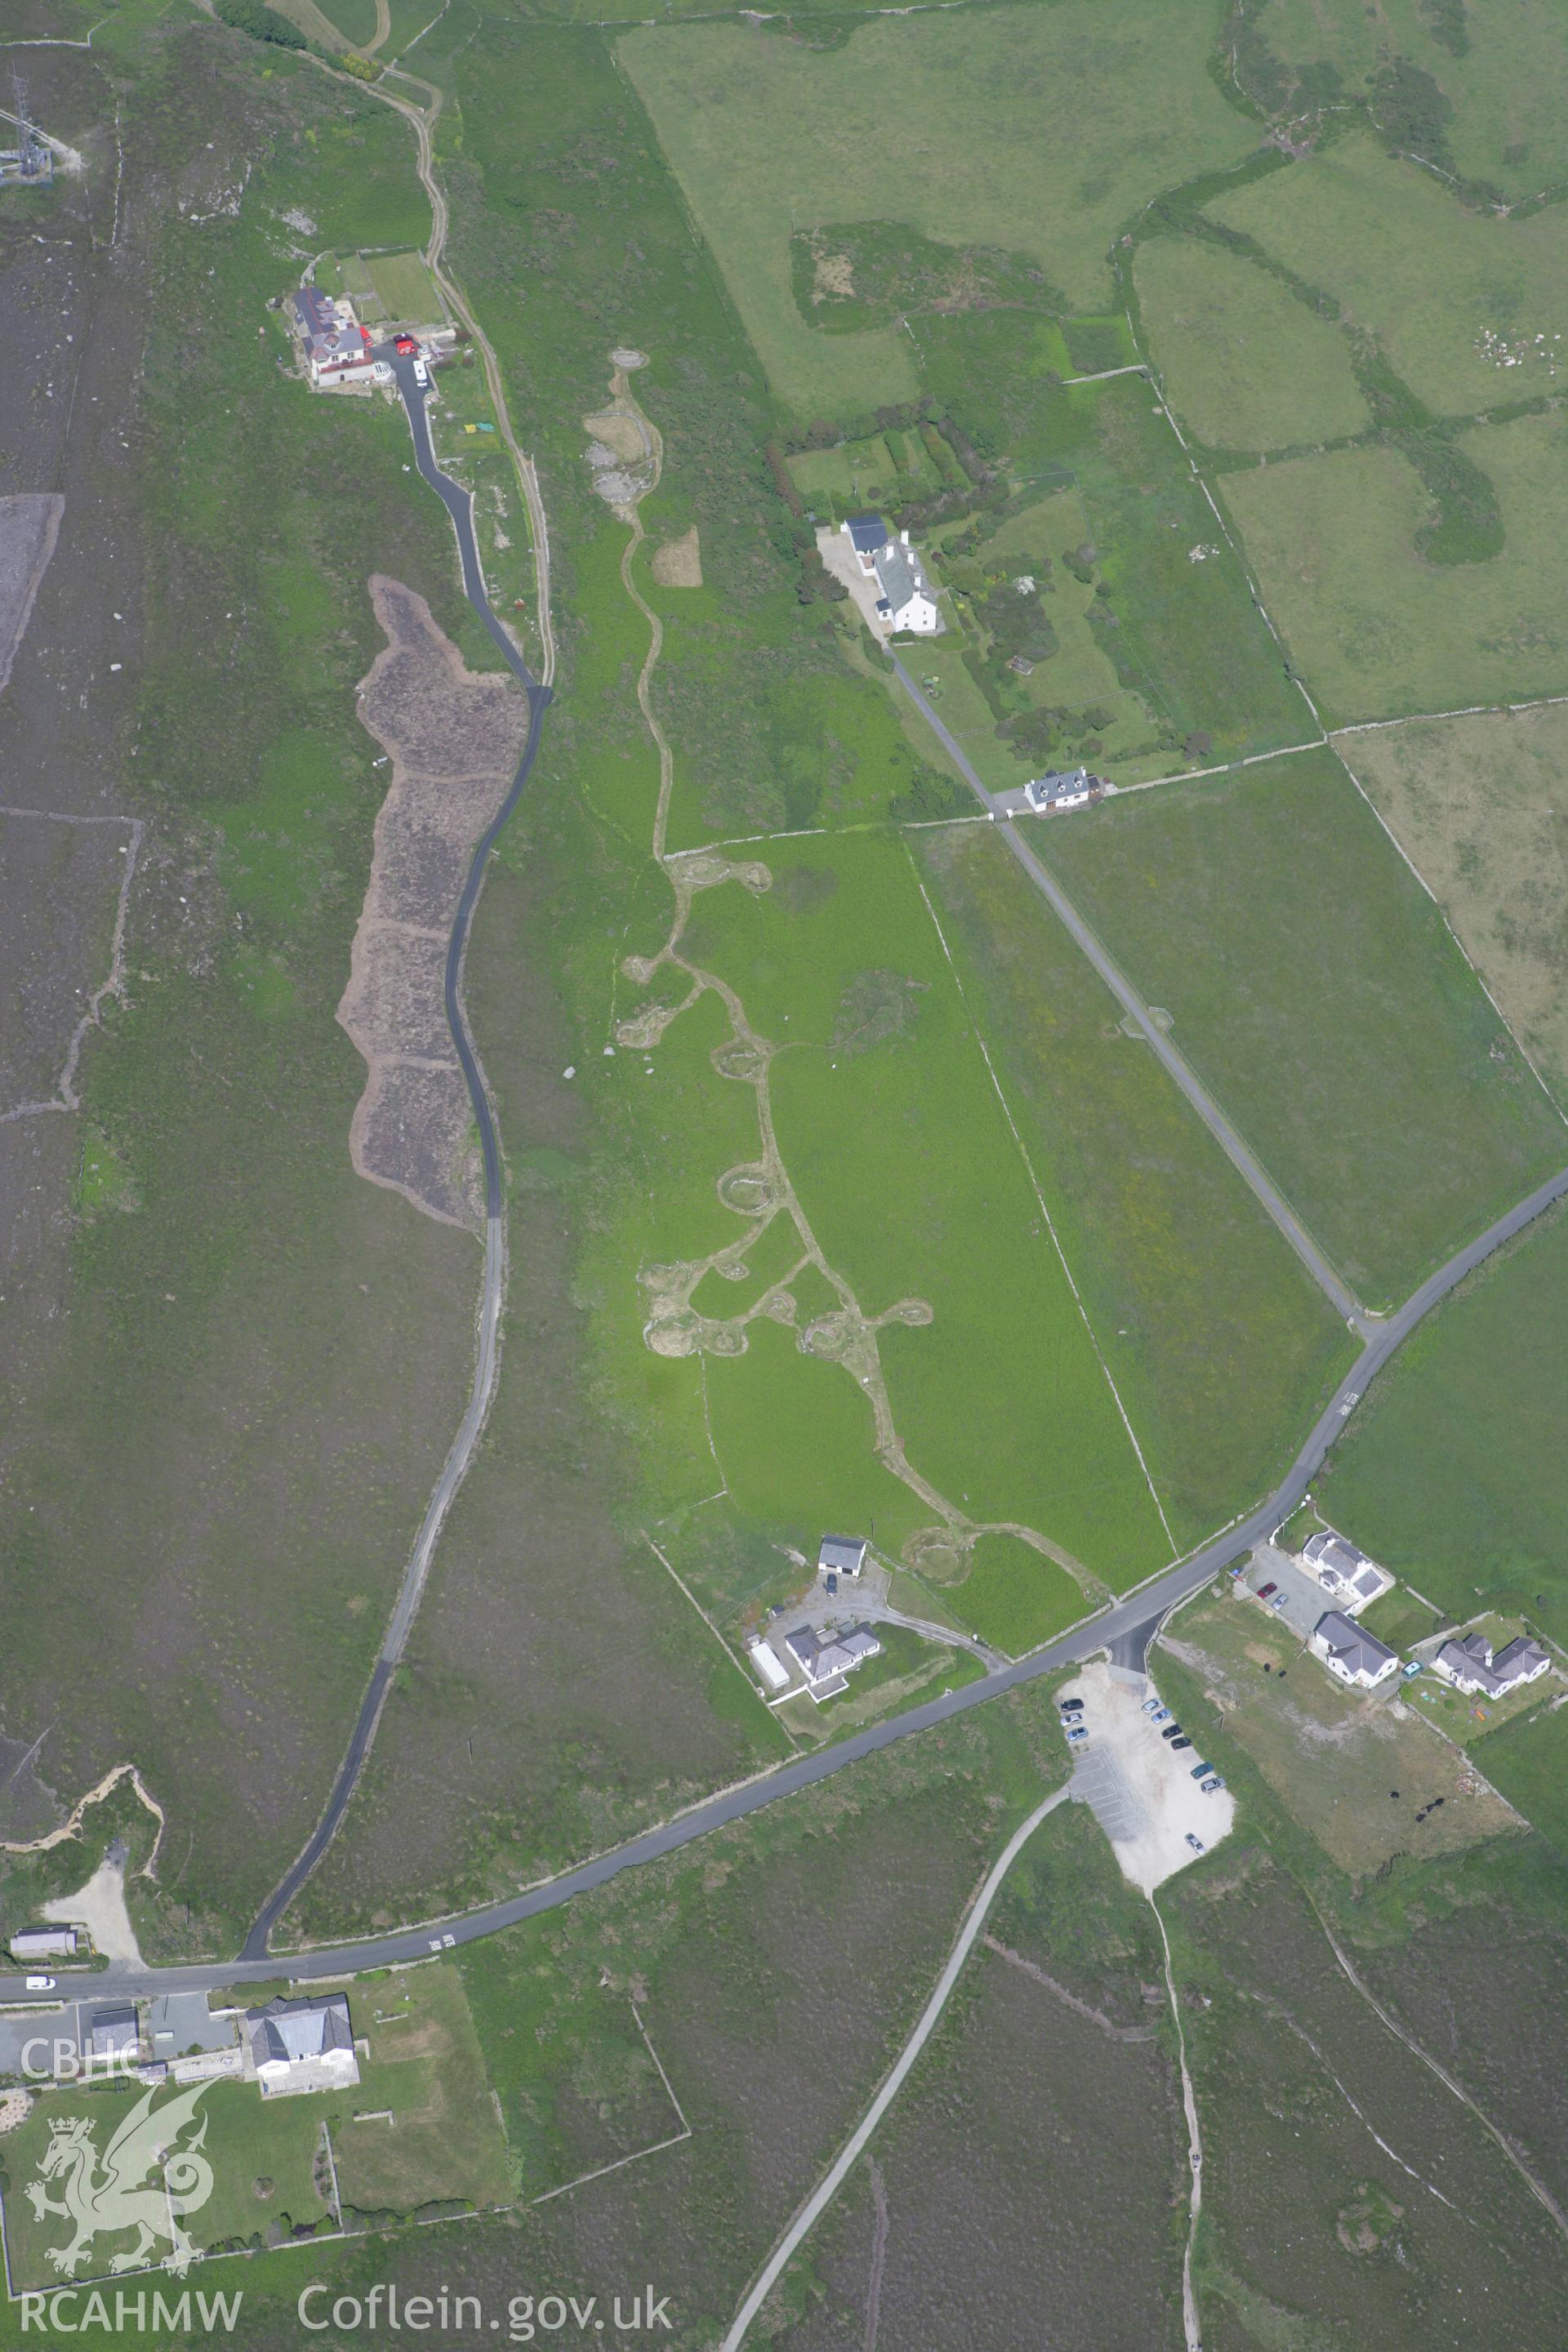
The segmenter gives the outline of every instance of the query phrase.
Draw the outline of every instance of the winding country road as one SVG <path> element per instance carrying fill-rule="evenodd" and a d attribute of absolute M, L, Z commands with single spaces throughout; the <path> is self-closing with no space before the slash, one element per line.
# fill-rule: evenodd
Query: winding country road
<path fill-rule="evenodd" d="M 425 408 L 427 395 L 415 380 L 415 362 L 386 344 L 376 352 L 394 367 L 412 433 L 418 472 L 446 505 L 456 535 L 465 593 L 530 699 L 531 721 L 523 752 L 505 799 L 475 850 L 448 938 L 444 982 L 447 1020 L 467 1084 L 480 1139 L 486 1188 L 485 1261 L 473 1381 L 463 1419 L 428 1503 L 345 1754 L 321 1816 L 308 1843 L 258 1916 L 242 1948 L 245 1960 L 265 1960 L 272 1931 L 329 1847 L 346 1810 L 372 1745 L 381 1710 L 420 1604 L 441 1527 L 470 1462 L 489 1410 L 496 1378 L 506 1273 L 504 1201 L 499 1145 L 484 1076 L 468 1032 L 461 994 L 462 970 L 469 930 L 489 856 L 531 775 L 552 689 L 535 677 L 489 602 L 474 532 L 472 494 L 438 467 Z"/>
<path fill-rule="evenodd" d="M 1370 1382 L 1428 1313 L 1484 1260 L 1568 1193 L 1568 1169 L 1563 1169 L 1466 1246 L 1378 1328 L 1323 1412 L 1279 1486 L 1257 1508 L 1190 1555 L 1058 1640 L 973 1682 L 710 1798 L 605 1853 L 512 1896 L 447 1920 L 268 1958 L 248 1942 L 241 1960 L 163 1968 L 113 1965 L 91 1980 L 95 1994 L 135 1997 L 256 1981 L 286 1972 L 300 1982 L 344 1976 L 369 1969 L 426 1958 L 432 1951 L 477 1939 L 560 1906 L 628 1870 L 657 1859 L 834 1775 L 878 1751 L 1114 1644 L 1140 1654 L 1150 1630 L 1167 1611 L 1273 1531 L 1297 1507 Z M 0 2003 L 21 2003 L 25 1997 L 21 1976 L 0 1977 Z"/>

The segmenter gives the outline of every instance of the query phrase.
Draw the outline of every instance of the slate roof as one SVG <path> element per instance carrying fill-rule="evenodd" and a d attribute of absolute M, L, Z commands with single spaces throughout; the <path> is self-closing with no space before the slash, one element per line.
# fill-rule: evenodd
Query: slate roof
<path fill-rule="evenodd" d="M 916 595 L 929 593 L 909 551 L 896 541 L 882 548 L 874 558 L 877 578 L 894 614 L 909 604 Z"/>
<path fill-rule="evenodd" d="M 139 2042 L 139 2029 L 136 2011 L 132 2005 L 120 2008 L 106 2008 L 93 2012 L 89 2022 L 88 2052 L 91 2057 L 110 2057 L 124 2050 L 135 2050 Z"/>
<path fill-rule="evenodd" d="M 816 1685 L 847 1672 L 880 1651 L 881 1644 L 868 1626 L 863 1624 L 825 1638 L 809 1627 L 801 1628 L 786 1636 L 786 1643 L 800 1664 L 809 1682 Z"/>
<path fill-rule="evenodd" d="M 1321 1643 L 1328 1657 L 1337 1660 L 1350 1675 L 1374 1676 L 1394 1659 L 1396 1654 L 1366 1632 L 1352 1619 L 1338 1612 L 1328 1612 L 1320 1620 L 1314 1631 L 1314 1640 Z"/>
<path fill-rule="evenodd" d="M 247 2013 L 252 2053 L 258 2066 L 327 2056 L 336 2052 L 353 2052 L 353 2033 L 347 1998 L 340 1991 L 323 1997 L 273 2000 L 262 2010 Z"/>
<path fill-rule="evenodd" d="M 323 334 L 334 331 L 339 324 L 333 301 L 313 284 L 307 284 L 297 289 L 290 298 L 291 305 L 301 327 L 307 334 Z"/>
<path fill-rule="evenodd" d="M 1489 1696 L 1501 1696 L 1549 1663 L 1548 1654 L 1538 1643 L 1518 1636 L 1495 1654 L 1485 1636 L 1477 1631 L 1460 1640 L 1446 1642 L 1434 1662 L 1454 1676 L 1475 1684 Z"/>
<path fill-rule="evenodd" d="M 1302 1557 L 1310 1566 L 1330 1568 L 1342 1581 L 1350 1582 L 1357 1570 L 1370 1564 L 1367 1556 L 1333 1531 L 1323 1531 L 1310 1537 L 1302 1548 Z"/>
<path fill-rule="evenodd" d="M 817 1565 L 820 1570 L 858 1575 L 863 1566 L 868 1548 L 867 1539 L 857 1537 L 827 1535 L 821 1539 Z"/>
<path fill-rule="evenodd" d="M 889 534 L 884 520 L 878 515 L 869 513 L 847 518 L 845 527 L 857 551 L 866 554 L 874 554 L 889 542 Z"/>

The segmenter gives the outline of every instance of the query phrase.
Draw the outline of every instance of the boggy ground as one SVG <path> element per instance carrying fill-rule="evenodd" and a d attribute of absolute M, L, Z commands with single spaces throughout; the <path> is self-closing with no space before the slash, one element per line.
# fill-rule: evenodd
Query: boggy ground
<path fill-rule="evenodd" d="M 370 582 L 371 601 L 388 641 L 363 684 L 361 719 L 392 759 L 392 782 L 376 825 L 372 870 L 338 1019 L 366 1059 L 370 1075 L 351 1129 L 350 1148 L 357 1172 L 400 1193 L 445 1223 L 474 1225 L 482 1212 L 475 1169 L 464 1153 L 473 1112 L 447 1024 L 442 991 L 447 939 L 475 846 L 504 798 L 529 730 L 527 700 L 510 674 L 474 675 L 437 626 L 423 597 L 380 574 Z"/>

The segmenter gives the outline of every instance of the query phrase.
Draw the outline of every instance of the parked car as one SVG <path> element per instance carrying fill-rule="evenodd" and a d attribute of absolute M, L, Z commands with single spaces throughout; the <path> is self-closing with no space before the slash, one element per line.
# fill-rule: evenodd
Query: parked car
<path fill-rule="evenodd" d="M 1283 1612 L 1287 1604 L 1287 1596 L 1281 1591 L 1269 1603 L 1270 1609 L 1276 1612 Z"/>
<path fill-rule="evenodd" d="M 428 389 L 431 380 L 428 368 L 423 358 L 416 358 L 413 372 L 416 386 L 423 390 Z"/>
<path fill-rule="evenodd" d="M 1178 1722 L 1173 1721 L 1161 1733 L 1162 1738 L 1167 1741 L 1174 1740 L 1181 1735 L 1182 1727 Z"/>
<path fill-rule="evenodd" d="M 1191 1739 L 1184 1736 L 1177 1738 L 1172 1742 L 1172 1751 L 1190 1749 L 1193 1744 Z"/>
<path fill-rule="evenodd" d="M 1076 1742 L 1087 1740 L 1088 1736 L 1087 1729 L 1081 1726 L 1075 1726 L 1068 1730 L 1066 1735 L 1068 1742 Z"/>
<path fill-rule="evenodd" d="M 1258 1597 L 1261 1600 L 1267 1600 L 1277 1591 L 1278 1588 L 1276 1581 L 1270 1580 L 1258 1589 Z"/>
<path fill-rule="evenodd" d="M 1157 1724 L 1168 1720 L 1170 1716 L 1170 1710 L 1162 1705 L 1156 1707 L 1152 1716 L 1152 1721 Z"/>
<path fill-rule="evenodd" d="M 1157 1717 L 1163 1712 L 1159 1699 L 1155 1696 L 1149 1699 L 1143 1703 L 1142 1711 L 1152 1716 Z"/>
<path fill-rule="evenodd" d="M 1084 1702 L 1081 1698 L 1070 1697 L 1059 1701 L 1060 1711 L 1065 1715 L 1083 1712 Z"/>
<path fill-rule="evenodd" d="M 1212 1766 L 1206 1762 L 1203 1762 L 1190 1769 L 1191 1776 L 1195 1780 L 1201 1780 L 1205 1776 L 1211 1774 L 1213 1769 Z"/>
<path fill-rule="evenodd" d="M 418 349 L 417 340 L 414 337 L 405 333 L 396 336 L 395 348 L 400 356 L 415 356 Z"/>
<path fill-rule="evenodd" d="M 28 1991 L 49 1991 L 55 1990 L 57 1986 L 56 1977 L 45 1974 L 32 1974 L 25 1977 L 25 1990 Z"/>
<path fill-rule="evenodd" d="M 1202 1793 L 1211 1794 L 1224 1789 L 1226 1785 L 1222 1776 L 1212 1774 L 1201 1783 Z"/>
<path fill-rule="evenodd" d="M 1204 1842 L 1194 1833 L 1189 1832 L 1185 1835 L 1185 1843 L 1195 1853 L 1201 1853 L 1205 1850 Z"/>

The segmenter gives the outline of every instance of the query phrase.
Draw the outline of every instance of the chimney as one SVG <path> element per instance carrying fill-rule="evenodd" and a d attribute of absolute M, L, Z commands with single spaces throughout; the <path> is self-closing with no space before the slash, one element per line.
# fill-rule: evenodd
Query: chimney
<path fill-rule="evenodd" d="M 900 539 L 903 545 L 907 547 L 910 544 L 909 529 L 905 529 L 900 531 Z"/>

